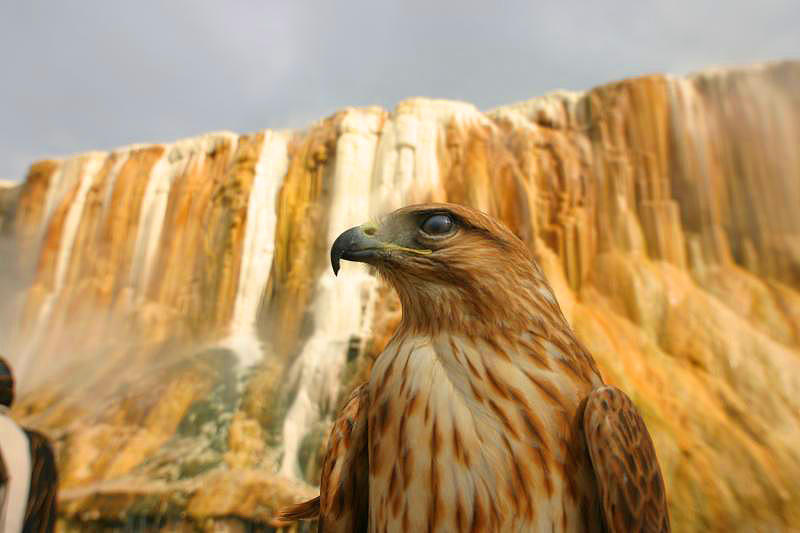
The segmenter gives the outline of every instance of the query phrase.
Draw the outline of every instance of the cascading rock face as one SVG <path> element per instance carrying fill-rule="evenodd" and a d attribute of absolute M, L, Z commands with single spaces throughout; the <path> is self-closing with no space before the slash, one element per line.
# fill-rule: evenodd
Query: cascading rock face
<path fill-rule="evenodd" d="M 638 406 L 652 434 L 666 482 L 675 531 L 785 530 L 800 521 L 800 209 L 800 63 L 785 62 L 741 69 L 709 71 L 686 78 L 653 76 L 622 81 L 581 93 L 557 93 L 483 113 L 466 103 L 418 99 L 401 102 L 392 113 L 376 108 L 343 110 L 301 132 L 213 133 L 167 145 L 141 145 L 34 163 L 21 187 L 0 186 L 0 225 L 3 281 L 0 285 L 0 350 L 14 365 L 20 392 L 14 415 L 55 439 L 61 473 L 62 521 L 71 529 L 90 519 L 123 525 L 139 518 L 161 525 L 241 521 L 270 522 L 272 509 L 311 496 L 331 416 L 355 384 L 363 380 L 400 319 L 396 295 L 361 265 L 345 264 L 335 279 L 327 255 L 334 238 L 346 229 L 410 203 L 447 201 L 476 206 L 506 223 L 536 254 L 572 327 L 597 360 L 606 381 L 626 391 Z"/>

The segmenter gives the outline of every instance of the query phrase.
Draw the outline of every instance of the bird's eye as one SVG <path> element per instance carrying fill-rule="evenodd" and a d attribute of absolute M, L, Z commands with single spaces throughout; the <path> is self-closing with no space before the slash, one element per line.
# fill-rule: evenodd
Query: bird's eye
<path fill-rule="evenodd" d="M 450 232 L 454 225 L 452 218 L 450 216 L 441 214 L 431 216 L 424 221 L 421 226 L 422 231 L 429 235 L 436 236 L 444 235 Z"/>

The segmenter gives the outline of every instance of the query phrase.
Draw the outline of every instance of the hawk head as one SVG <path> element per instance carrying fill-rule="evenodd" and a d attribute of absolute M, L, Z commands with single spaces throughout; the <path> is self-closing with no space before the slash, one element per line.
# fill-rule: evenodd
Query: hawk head
<path fill-rule="evenodd" d="M 347 230 L 336 239 L 331 250 L 331 261 L 334 272 L 338 272 L 341 259 L 368 263 L 396 289 L 403 307 L 404 326 L 435 331 L 442 328 L 469 330 L 481 326 L 497 327 L 508 326 L 521 319 L 520 314 L 530 315 L 530 298 L 555 300 L 528 248 L 502 223 L 474 209 L 454 204 L 425 204 L 406 207 L 393 212 L 377 222 L 371 222 Z"/>

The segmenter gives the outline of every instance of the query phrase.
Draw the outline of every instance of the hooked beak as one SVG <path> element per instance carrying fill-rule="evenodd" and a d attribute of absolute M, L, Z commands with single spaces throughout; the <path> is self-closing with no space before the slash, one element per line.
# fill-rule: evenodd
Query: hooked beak
<path fill-rule="evenodd" d="M 340 235 L 334 242 L 331 249 L 331 264 L 335 275 L 337 275 L 340 268 L 340 260 L 343 259 L 352 261 L 369 263 L 371 259 L 376 258 L 381 251 L 385 249 L 385 244 L 367 234 L 365 230 L 372 230 L 374 233 L 374 227 L 370 225 L 364 225 L 351 228 Z"/>

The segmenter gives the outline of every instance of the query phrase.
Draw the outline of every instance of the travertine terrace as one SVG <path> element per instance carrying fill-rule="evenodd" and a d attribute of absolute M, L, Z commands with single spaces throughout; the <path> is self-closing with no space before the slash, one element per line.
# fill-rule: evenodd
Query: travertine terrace
<path fill-rule="evenodd" d="M 582 93 L 559 92 L 483 113 L 466 103 L 420 99 L 403 101 L 391 112 L 379 108 L 345 109 L 301 131 L 210 134 L 165 145 L 141 145 L 33 163 L 21 189 L 0 194 L 0 228 L 15 244 L 12 258 L 25 285 L 6 298 L 14 307 L 13 337 L 0 346 L 17 367 L 23 392 L 15 414 L 54 437 L 60 458 L 64 526 L 76 527 L 83 523 L 182 525 L 268 523 L 274 506 L 311 494 L 318 471 L 318 453 L 336 404 L 364 375 L 400 317 L 396 296 L 359 265 L 347 265 L 335 280 L 327 263 L 327 249 L 338 232 L 402 205 L 428 199 L 473 204 L 505 221 L 536 253 L 570 322 L 597 359 L 606 380 L 624 389 L 639 406 L 651 430 L 666 479 L 674 531 L 785 530 L 800 523 L 800 85 L 800 63 L 784 62 L 747 68 L 709 71 L 685 78 L 650 76 L 617 82 Z"/>

